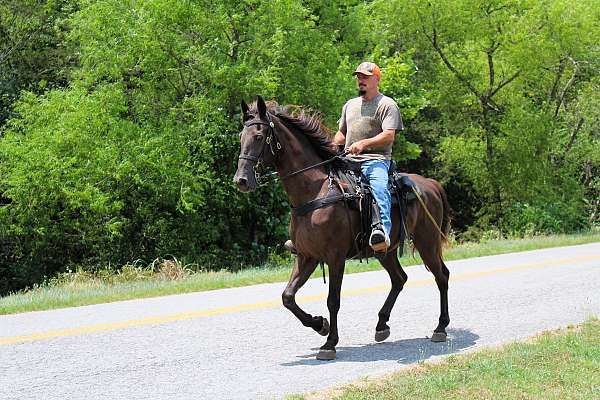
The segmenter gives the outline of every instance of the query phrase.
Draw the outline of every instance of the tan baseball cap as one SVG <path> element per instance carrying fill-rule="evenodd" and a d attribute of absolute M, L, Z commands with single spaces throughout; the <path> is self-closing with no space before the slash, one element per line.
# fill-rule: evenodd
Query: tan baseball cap
<path fill-rule="evenodd" d="M 381 73 L 380 69 L 375 63 L 371 62 L 362 62 L 356 69 L 353 73 L 354 76 L 358 73 L 364 74 L 369 76 L 374 75 L 379 79 L 381 79 Z"/>

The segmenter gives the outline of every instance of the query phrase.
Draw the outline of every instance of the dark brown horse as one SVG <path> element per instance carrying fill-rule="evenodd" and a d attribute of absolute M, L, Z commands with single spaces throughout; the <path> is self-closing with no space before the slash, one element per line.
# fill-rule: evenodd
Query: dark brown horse
<path fill-rule="evenodd" d="M 338 339 L 337 316 L 339 310 L 341 288 L 346 258 L 354 248 L 354 232 L 359 232 L 359 212 L 346 209 L 344 202 L 338 202 L 300 216 L 292 215 L 289 231 L 298 253 L 288 284 L 282 295 L 283 304 L 306 326 L 324 336 L 328 335 L 327 340 L 318 353 L 317 359 L 334 359 Z M 307 169 L 299 173 L 294 173 L 322 162 L 336 155 L 336 150 L 318 116 L 303 113 L 292 113 L 273 104 L 267 105 L 260 96 L 250 107 L 242 100 L 242 107 L 244 127 L 240 134 L 241 149 L 234 181 L 242 192 L 254 191 L 257 186 L 254 167 L 259 162 L 272 167 L 277 171 L 292 207 L 297 207 L 310 201 L 327 195 L 329 183 L 327 165 Z M 449 323 L 447 295 L 449 272 L 442 259 L 442 248 L 444 237 L 417 201 L 408 204 L 407 227 L 415 246 L 429 270 L 433 273 L 440 293 L 440 313 L 439 322 L 432 337 L 432 341 L 446 341 L 445 329 Z M 375 341 L 385 340 L 391 332 L 387 324 L 395 301 L 407 280 L 407 274 L 403 271 L 396 254 L 400 233 L 400 213 L 396 206 L 392 213 L 393 227 L 391 237 L 392 245 L 381 262 L 391 278 L 391 289 L 383 306 L 379 312 Z M 295 300 L 295 295 L 312 274 L 320 260 L 327 263 L 329 272 L 329 291 L 327 302 L 330 315 L 330 323 L 323 316 L 313 316 L 300 309 Z M 409 175 L 420 189 L 424 203 L 438 226 L 446 235 L 449 229 L 449 207 L 444 190 L 437 181 L 417 175 Z"/>

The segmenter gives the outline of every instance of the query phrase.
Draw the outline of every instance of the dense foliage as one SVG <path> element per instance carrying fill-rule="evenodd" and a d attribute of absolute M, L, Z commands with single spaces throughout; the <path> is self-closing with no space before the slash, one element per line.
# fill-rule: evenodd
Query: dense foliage
<path fill-rule="evenodd" d="M 351 70 L 365 58 L 379 63 L 383 70 L 382 91 L 395 98 L 401 107 L 408 130 L 397 136 L 394 157 L 403 168 L 442 180 L 449 193 L 459 237 L 476 239 L 491 229 L 510 235 L 579 230 L 600 220 L 600 0 L 568 1 L 453 0 L 437 1 L 280 0 L 212 1 L 149 0 L 141 2 L 118 0 L 8 0 L 0 3 L 0 294 L 25 287 L 73 266 L 92 268 L 172 255 L 205 268 L 236 268 L 259 263 L 287 237 L 288 206 L 282 190 L 274 184 L 248 196 L 238 193 L 231 181 L 237 162 L 240 99 L 260 94 L 284 104 L 296 104 L 321 111 L 327 124 L 334 129 L 342 104 L 356 93 Z"/>

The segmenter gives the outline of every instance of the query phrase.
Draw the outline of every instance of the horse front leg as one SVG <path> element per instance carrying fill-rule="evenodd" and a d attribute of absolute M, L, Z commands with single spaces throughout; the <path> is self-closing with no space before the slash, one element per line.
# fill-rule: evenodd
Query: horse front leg
<path fill-rule="evenodd" d="M 337 322 L 337 315 L 340 307 L 341 289 L 345 263 L 344 258 L 328 265 L 329 269 L 329 290 L 327 304 L 330 315 L 330 331 L 326 342 L 320 349 L 316 358 L 319 360 L 332 360 L 336 358 L 336 352 L 335 347 L 339 340 Z"/>
<path fill-rule="evenodd" d="M 320 334 L 324 336 L 329 333 L 329 325 L 328 320 L 320 316 L 312 316 L 301 309 L 297 304 L 295 300 L 295 296 L 297 292 L 306 282 L 314 271 L 318 263 L 318 260 L 298 254 L 297 258 L 295 263 L 287 286 L 282 294 L 283 305 L 293 313 L 305 327 L 310 327 Z"/>

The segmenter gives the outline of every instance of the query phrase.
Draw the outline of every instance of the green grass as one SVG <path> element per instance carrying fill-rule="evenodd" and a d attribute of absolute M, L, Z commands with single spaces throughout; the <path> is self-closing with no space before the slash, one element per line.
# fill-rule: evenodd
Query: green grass
<path fill-rule="evenodd" d="M 594 319 L 582 325 L 544 334 L 528 342 L 516 343 L 497 349 L 489 349 L 467 354 L 450 356 L 440 363 L 421 363 L 416 366 L 379 380 L 363 381 L 324 393 L 315 393 L 308 395 L 293 395 L 289 399 L 330 399 L 347 400 L 370 399 L 512 399 L 600 399 L 600 320 Z"/>
<path fill-rule="evenodd" d="M 123 268 L 119 273 L 104 271 L 94 274 L 87 272 L 77 272 L 63 275 L 31 290 L 10 295 L 0 299 L 0 314 L 6 314 L 85 305 L 140 298 L 244 286 L 262 283 L 278 282 L 287 280 L 293 260 L 290 258 L 285 264 L 277 267 L 252 268 L 233 273 L 225 271 L 211 272 L 191 272 L 180 267 L 157 272 L 153 269 L 139 267 L 135 265 Z M 600 231 L 571 235 L 560 235 L 513 240 L 492 240 L 481 243 L 470 243 L 455 245 L 446 251 L 445 260 L 453 260 L 552 247 L 573 245 L 600 241 Z M 379 263 L 371 259 L 369 263 L 347 262 L 346 273 L 354 273 L 381 269 Z M 409 250 L 401 260 L 403 267 L 422 263 L 418 255 L 414 258 Z M 318 277 L 321 273 L 319 267 L 312 276 Z"/>

